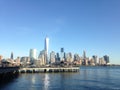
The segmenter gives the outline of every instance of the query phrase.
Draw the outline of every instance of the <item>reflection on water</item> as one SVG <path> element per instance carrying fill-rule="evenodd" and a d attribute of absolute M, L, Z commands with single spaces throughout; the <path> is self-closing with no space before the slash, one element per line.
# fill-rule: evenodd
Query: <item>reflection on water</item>
<path fill-rule="evenodd" d="M 35 76 L 32 76 L 31 80 L 33 85 L 34 83 L 35 85 Z"/>
<path fill-rule="evenodd" d="M 50 82 L 49 78 L 49 74 L 45 74 L 44 81 L 44 90 L 48 90 L 48 89 Z"/>
<path fill-rule="evenodd" d="M 0 90 L 81 90 L 90 90 L 88 89 L 95 90 L 106 90 L 110 89 L 112 90 L 116 89 L 120 89 L 120 84 L 119 86 L 120 80 L 120 67 L 81 67 L 80 70 L 80 72 L 74 73 L 46 73 L 28 74 L 20 74 L 19 77 L 15 78 L 15 79 L 8 83 L 3 85 L 4 86 L 0 86 Z"/>

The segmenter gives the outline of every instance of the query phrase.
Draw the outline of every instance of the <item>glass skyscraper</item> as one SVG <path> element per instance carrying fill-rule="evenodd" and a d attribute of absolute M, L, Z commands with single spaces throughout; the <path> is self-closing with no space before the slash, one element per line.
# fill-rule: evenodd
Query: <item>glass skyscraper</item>
<path fill-rule="evenodd" d="M 32 61 L 37 59 L 37 50 L 35 49 L 30 49 L 30 53 L 29 54 L 31 62 Z"/>
<path fill-rule="evenodd" d="M 13 52 L 11 52 L 11 59 L 13 59 Z"/>
<path fill-rule="evenodd" d="M 47 54 L 46 58 L 47 64 L 49 62 L 48 59 L 48 54 L 49 42 L 49 38 L 47 36 L 45 39 L 45 47 L 44 47 Z"/>
<path fill-rule="evenodd" d="M 60 53 L 61 53 L 60 60 L 60 61 L 64 61 L 65 59 L 65 55 L 64 48 L 61 48 Z"/>

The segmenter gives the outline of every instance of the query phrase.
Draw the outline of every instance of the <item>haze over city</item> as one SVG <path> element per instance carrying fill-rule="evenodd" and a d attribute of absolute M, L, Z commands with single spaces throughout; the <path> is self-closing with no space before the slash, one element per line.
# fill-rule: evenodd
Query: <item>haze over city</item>
<path fill-rule="evenodd" d="M 49 45 L 49 51 L 51 51 L 60 52 L 60 48 L 64 46 L 65 52 L 79 53 L 81 57 L 83 54 L 83 50 L 85 50 L 88 57 L 91 57 L 92 55 L 96 55 L 100 57 L 107 54 L 110 58 L 110 63 L 120 64 L 120 55 L 119 57 L 120 49 L 120 16 L 120 9 L 119 11 L 120 6 L 119 5 L 120 1 L 116 0 L 115 1 L 111 0 L 102 0 L 98 1 L 92 0 L 86 2 L 86 0 L 75 0 L 77 1 L 69 0 L 49 0 L 41 1 L 35 0 L 37 1 L 28 0 L 24 1 L 24 0 L 19 1 L 13 0 L 0 0 L 0 34 L 1 32 L 0 39 L 1 43 L 0 48 L 0 55 L 3 55 L 3 57 L 10 57 L 10 53 L 13 52 L 15 57 L 20 56 L 29 56 L 29 50 L 32 48 L 36 48 L 39 54 L 40 51 L 44 49 L 44 38 L 48 35 L 50 40 Z"/>

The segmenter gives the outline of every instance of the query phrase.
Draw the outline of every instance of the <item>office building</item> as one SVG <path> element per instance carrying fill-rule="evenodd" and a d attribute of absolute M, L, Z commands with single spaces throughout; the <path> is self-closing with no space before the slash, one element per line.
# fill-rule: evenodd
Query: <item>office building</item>
<path fill-rule="evenodd" d="M 105 58 L 99 58 L 99 65 L 105 65 L 106 63 L 107 62 L 103 59 Z"/>
<path fill-rule="evenodd" d="M 94 66 L 95 65 L 95 61 L 94 58 L 92 58 L 88 61 L 88 65 Z"/>
<path fill-rule="evenodd" d="M 109 62 L 109 56 L 106 55 L 104 56 L 103 57 L 106 62 L 107 65 Z"/>
<path fill-rule="evenodd" d="M 73 62 L 72 53 L 70 52 L 66 54 L 66 61 L 70 63 Z"/>
<path fill-rule="evenodd" d="M 30 62 L 30 57 L 26 56 L 20 58 L 20 62 Z"/>
<path fill-rule="evenodd" d="M 22 66 L 25 67 L 30 64 L 30 57 L 26 56 L 22 57 L 21 56 L 20 61 Z M 19 58 L 18 57 L 18 59 L 19 59 Z"/>
<path fill-rule="evenodd" d="M 53 50 L 50 54 L 50 63 L 55 63 L 55 52 Z"/>
<path fill-rule="evenodd" d="M 88 66 L 86 65 L 88 65 L 89 58 L 84 59 L 85 61 L 84 60 L 84 65 Z"/>
<path fill-rule="evenodd" d="M 74 61 L 79 61 L 80 59 L 80 58 L 79 54 L 74 54 Z"/>
<path fill-rule="evenodd" d="M 30 49 L 29 55 L 31 63 L 32 62 L 35 60 L 37 60 L 37 50 L 35 49 Z"/>
<path fill-rule="evenodd" d="M 11 57 L 9 58 L 13 60 L 13 52 L 11 52 Z"/>
<path fill-rule="evenodd" d="M 65 55 L 64 48 L 61 48 L 60 53 L 60 61 L 64 61 L 65 59 Z"/>
<path fill-rule="evenodd" d="M 60 58 L 59 53 L 56 53 L 56 61 L 54 62 L 59 62 L 60 60 Z"/>
<path fill-rule="evenodd" d="M 38 59 L 40 62 L 41 67 L 42 65 L 46 65 L 47 63 L 47 56 L 46 58 L 47 53 L 46 50 L 42 50 L 39 55 L 38 58 Z"/>
<path fill-rule="evenodd" d="M 46 52 L 46 58 L 47 64 L 49 62 L 48 58 L 48 54 L 49 44 L 49 38 L 47 36 L 45 39 L 45 47 L 44 48 Z"/>
<path fill-rule="evenodd" d="M 20 66 L 20 57 L 18 57 L 14 60 L 16 64 L 16 66 Z"/>
<path fill-rule="evenodd" d="M 64 52 L 64 48 L 61 48 L 61 52 Z"/>
<path fill-rule="evenodd" d="M 83 56 L 84 60 L 86 57 L 86 53 L 87 52 L 83 51 Z"/>
<path fill-rule="evenodd" d="M 92 58 L 95 65 L 97 65 L 98 64 L 97 57 L 96 55 L 93 55 Z"/>
<path fill-rule="evenodd" d="M 81 65 L 82 63 L 82 58 L 78 55 L 80 54 L 74 54 L 74 64 Z"/>
<path fill-rule="evenodd" d="M 88 61 L 86 57 L 86 53 L 87 52 L 83 51 L 83 62 L 82 60 L 83 65 L 87 65 L 88 63 Z"/>

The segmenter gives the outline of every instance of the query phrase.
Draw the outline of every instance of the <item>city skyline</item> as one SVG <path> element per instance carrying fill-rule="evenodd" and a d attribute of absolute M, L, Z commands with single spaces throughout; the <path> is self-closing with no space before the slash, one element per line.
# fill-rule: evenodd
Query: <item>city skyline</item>
<path fill-rule="evenodd" d="M 55 1 L 55 0 L 44 2 L 46 1 L 19 1 L 11 0 L 13 1 L 5 0 L 7 1 L 1 0 L 0 3 L 0 33 L 1 31 L 0 39 L 1 43 L 0 50 L 0 54 L 4 57 L 10 57 L 10 53 L 13 52 L 14 54 L 14 58 L 18 56 L 29 56 L 29 49 L 31 48 L 35 48 L 39 51 L 43 50 L 44 48 L 44 39 L 47 34 L 50 37 L 49 50 L 50 51 L 60 52 L 60 47 L 64 47 L 65 51 L 68 52 L 76 53 L 80 54 L 81 57 L 83 53 L 83 50 L 85 50 L 88 57 L 92 57 L 92 55 L 97 55 L 101 57 L 105 55 L 109 55 L 110 57 L 110 61 L 111 63 L 120 64 L 120 59 L 119 55 L 120 45 L 120 17 L 119 19 L 120 14 L 119 10 L 120 6 L 120 4 L 119 6 L 120 1 L 107 0 L 97 1 L 93 0 L 91 1 L 87 0 L 87 2 L 83 1 L 76 1 L 76 2 L 71 0 L 69 1 L 70 2 L 61 0 L 62 1 Z"/>
<path fill-rule="evenodd" d="M 2 61 L 7 60 L 5 61 L 10 60 L 12 63 L 12 61 L 16 62 L 17 66 L 20 61 L 24 67 L 25 66 L 28 64 L 26 63 L 36 65 L 37 67 L 42 66 L 49 64 L 54 65 L 59 63 L 60 65 L 60 61 L 62 64 L 62 62 L 75 65 L 87 65 L 85 66 L 92 65 L 90 66 L 99 65 L 111 65 L 109 64 L 113 65 L 110 62 L 109 56 L 107 55 L 103 55 L 105 56 L 100 57 L 96 55 L 94 55 L 91 57 L 86 56 L 86 52 L 84 49 L 83 54 L 83 56 L 81 56 L 77 53 L 67 52 L 65 52 L 63 47 L 59 49 L 61 50 L 59 52 L 51 51 L 50 54 L 48 49 L 49 47 L 49 37 L 47 37 L 49 36 L 45 37 L 44 49 L 42 51 L 38 51 L 38 52 L 37 54 L 37 49 L 34 48 L 30 49 L 29 54 L 28 56 L 23 56 L 19 57 L 19 55 L 16 59 L 12 58 L 14 57 L 14 55 L 12 51 L 11 54 L 10 58 L 6 58 L 2 57 L 2 55 L 0 55 L 1 57 L 1 60 L 4 60 Z M 24 63 L 26 64 L 23 64 Z"/>

